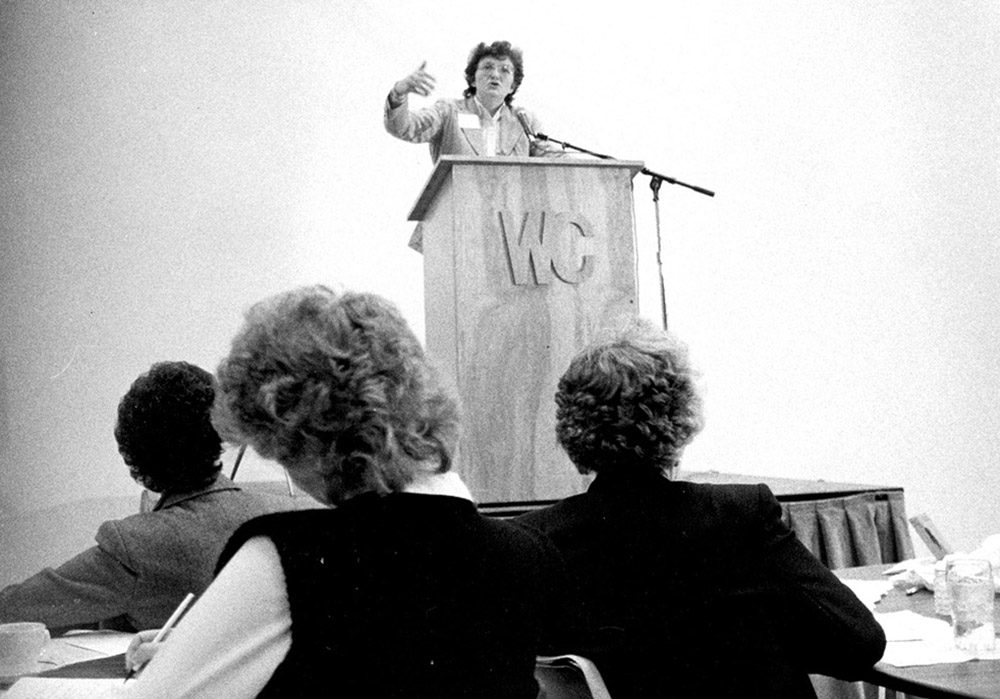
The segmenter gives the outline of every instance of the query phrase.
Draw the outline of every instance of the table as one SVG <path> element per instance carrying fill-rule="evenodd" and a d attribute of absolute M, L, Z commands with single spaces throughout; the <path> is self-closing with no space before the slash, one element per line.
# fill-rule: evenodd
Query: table
<path fill-rule="evenodd" d="M 110 680 L 124 685 L 125 663 L 123 651 L 133 635 L 119 632 L 82 632 L 52 639 L 47 643 L 39 661 L 34 677 L 69 680 Z M 0 699 L 6 696 L 11 687 L 21 680 L 9 684 L 0 682 Z"/>
<path fill-rule="evenodd" d="M 709 471 L 690 471 L 680 470 L 677 476 L 677 480 L 699 483 L 724 484 L 749 484 L 766 483 L 780 502 L 797 502 L 855 495 L 864 493 L 885 494 L 892 492 L 903 493 L 903 487 L 830 481 L 823 479 L 798 479 L 770 476 L 757 476 Z"/>
<path fill-rule="evenodd" d="M 879 662 L 863 681 L 900 692 L 930 699 L 1000 699 L 1000 660 L 975 660 L 967 662 L 907 667 L 897 667 Z M 923 589 L 910 596 L 894 588 L 876 606 L 875 613 L 909 610 L 926 616 L 935 617 L 932 592 Z M 883 579 L 883 572 L 891 566 L 873 565 L 834 571 L 841 579 Z M 1000 605 L 995 610 L 997 628 L 1000 628 Z"/>

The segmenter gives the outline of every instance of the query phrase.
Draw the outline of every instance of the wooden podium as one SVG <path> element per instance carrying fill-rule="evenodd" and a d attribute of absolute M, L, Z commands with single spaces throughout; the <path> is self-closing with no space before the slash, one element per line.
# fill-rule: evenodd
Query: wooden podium
<path fill-rule="evenodd" d="M 555 439 L 555 396 L 558 380 L 573 356 L 603 328 L 614 327 L 638 311 L 632 179 L 644 164 L 631 161 L 443 156 L 437 163 L 408 218 L 421 222 L 425 282 L 426 347 L 435 364 L 455 383 L 462 406 L 462 433 L 455 467 L 482 504 L 558 499 L 584 490 L 587 480 L 578 474 Z"/>

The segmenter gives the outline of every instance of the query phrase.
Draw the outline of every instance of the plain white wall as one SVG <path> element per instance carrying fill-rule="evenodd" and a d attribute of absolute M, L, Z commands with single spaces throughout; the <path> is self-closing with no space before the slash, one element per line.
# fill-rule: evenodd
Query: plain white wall
<path fill-rule="evenodd" d="M 998 300 L 1000 9 L 988 1 L 799 3 L 792 0 L 689 2 L 541 3 L 516 0 L 481 8 L 461 2 L 241 2 L 14 0 L 0 4 L 0 284 L 0 522 L 98 498 L 138 496 L 118 456 L 112 434 L 117 401 L 137 374 L 159 359 L 187 359 L 213 370 L 249 303 L 269 294 L 313 281 L 373 290 L 395 299 L 418 332 L 423 333 L 421 257 L 407 248 L 407 213 L 431 168 L 426 147 L 395 141 L 382 130 L 381 105 L 390 86 L 424 60 L 439 79 L 436 97 L 459 95 L 466 56 L 476 42 L 508 38 L 525 51 L 526 78 L 516 101 L 539 114 L 551 136 L 623 158 L 644 160 L 652 170 L 717 191 L 715 199 L 664 184 L 661 211 L 670 328 L 687 340 L 705 378 L 708 426 L 687 453 L 686 468 L 904 486 L 910 513 L 927 511 L 957 546 L 967 548 L 1000 529 L 996 498 L 1000 457 L 1000 377 Z M 659 318 L 654 212 L 647 178 L 635 180 L 642 313 Z M 92 534 L 89 525 L 70 535 L 55 521 L 45 536 L 60 543 L 32 560 L 0 560 L 7 571 L 54 562 Z M 275 477 L 269 465 L 249 457 L 246 477 Z"/>

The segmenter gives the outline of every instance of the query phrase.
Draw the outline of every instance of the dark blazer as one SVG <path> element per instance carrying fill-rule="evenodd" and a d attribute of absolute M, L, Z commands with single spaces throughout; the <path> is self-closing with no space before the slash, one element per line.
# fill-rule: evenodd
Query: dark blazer
<path fill-rule="evenodd" d="M 577 611 L 575 651 L 593 657 L 615 699 L 655 697 L 815 697 L 808 672 L 853 680 L 879 660 L 885 647 L 885 635 L 865 605 L 801 544 L 781 519 L 781 507 L 767 486 L 721 486 L 669 481 L 651 469 L 641 473 L 599 475 L 587 492 L 517 519 L 546 533 L 564 555 Z"/>
<path fill-rule="evenodd" d="M 54 629 L 113 621 L 110 625 L 130 631 L 161 627 L 187 593 L 201 594 L 212 580 L 216 562 L 230 536 L 244 522 L 261 515 L 298 506 L 294 498 L 247 492 L 221 474 L 210 486 L 193 492 L 164 495 L 152 511 L 102 523 L 97 532 L 95 545 L 55 568 L 46 568 L 22 582 L 0 590 L 0 622 L 39 621 Z"/>

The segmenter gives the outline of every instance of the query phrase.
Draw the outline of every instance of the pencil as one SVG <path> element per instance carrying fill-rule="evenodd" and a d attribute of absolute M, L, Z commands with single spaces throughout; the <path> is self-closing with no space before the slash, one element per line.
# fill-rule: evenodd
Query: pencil
<path fill-rule="evenodd" d="M 231 480 L 235 479 L 235 476 L 246 451 L 247 445 L 244 444 L 240 446 L 230 477 Z"/>
<path fill-rule="evenodd" d="M 157 643 L 162 641 L 165 636 L 177 622 L 180 617 L 196 596 L 192 593 L 188 593 L 163 626 L 159 630 L 151 643 Z M 141 665 L 136 665 L 127 672 L 125 679 L 125 683 L 130 679 L 141 669 Z"/>

